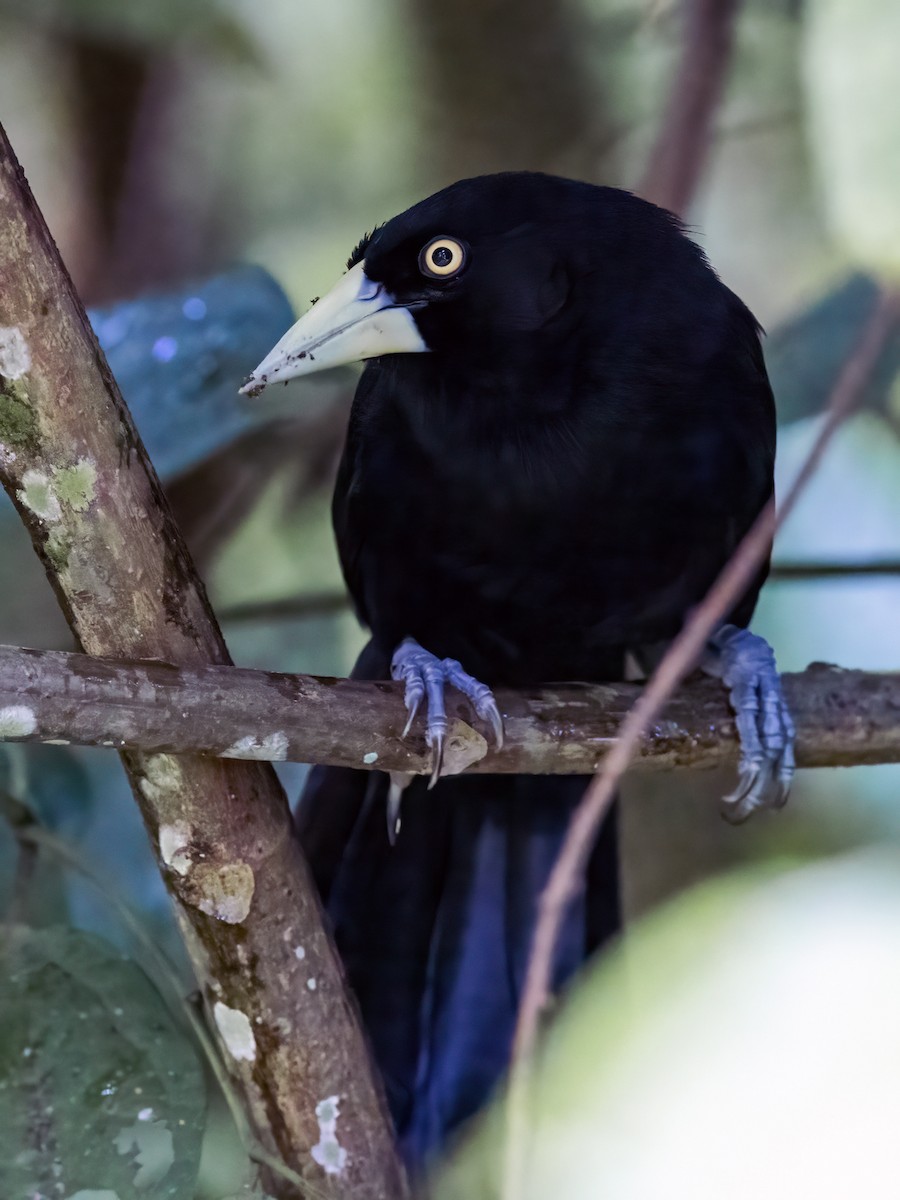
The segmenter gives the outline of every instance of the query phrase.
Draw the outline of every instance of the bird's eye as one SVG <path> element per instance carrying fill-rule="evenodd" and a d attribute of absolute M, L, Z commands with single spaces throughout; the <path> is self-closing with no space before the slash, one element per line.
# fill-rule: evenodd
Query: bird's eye
<path fill-rule="evenodd" d="M 420 252 L 418 261 L 421 273 L 434 278 L 447 278 L 457 274 L 465 264 L 467 256 L 467 250 L 464 244 L 452 237 L 440 236 L 429 241 Z"/>

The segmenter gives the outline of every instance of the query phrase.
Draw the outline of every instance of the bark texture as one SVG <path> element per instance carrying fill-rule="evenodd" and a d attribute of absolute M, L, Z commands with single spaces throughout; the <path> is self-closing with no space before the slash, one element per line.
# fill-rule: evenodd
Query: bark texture
<path fill-rule="evenodd" d="M 168 755 L 198 754 L 241 759 L 302 761 L 369 769 L 429 773 L 432 765 L 420 726 L 403 739 L 404 715 L 401 685 L 272 673 L 224 666 L 177 667 L 164 662 L 128 662 L 68 653 L 0 647 L 0 739 L 73 743 Z M 497 692 L 507 736 L 500 751 L 461 697 L 447 696 L 451 728 L 445 755 L 446 769 L 494 773 L 566 774 L 594 772 L 617 736 L 620 724 L 640 692 L 640 684 L 567 684 L 526 692 Z M 900 761 L 900 673 L 870 673 L 816 663 L 803 672 L 783 677 L 797 729 L 797 754 L 800 767 L 843 766 Z M 722 684 L 699 676 L 674 695 L 645 738 L 635 764 L 638 769 L 709 768 L 736 760 L 739 743 Z"/>
<path fill-rule="evenodd" d="M 403 1197 L 406 1184 L 395 1155 L 386 1111 L 360 1026 L 306 866 L 292 832 L 285 799 L 270 766 L 131 751 L 122 756 L 171 895 L 226 1062 L 260 1141 L 328 1197 Z M 11 148 L 0 129 L 0 478 L 27 526 L 71 627 L 86 654 L 167 660 L 195 667 L 231 661 L 200 582 L 124 404 Z M 321 1104 L 338 1096 L 336 1136 L 324 1137 Z M 281 1198 L 295 1193 L 274 1178 L 268 1188 Z"/>

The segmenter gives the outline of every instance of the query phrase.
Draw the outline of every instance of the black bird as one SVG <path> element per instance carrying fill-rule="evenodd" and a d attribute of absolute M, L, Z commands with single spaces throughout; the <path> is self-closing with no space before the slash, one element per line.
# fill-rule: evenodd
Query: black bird
<path fill-rule="evenodd" d="M 755 318 L 717 276 L 673 215 L 622 191 L 537 174 L 513 173 L 464 180 L 423 201 L 361 240 L 339 284 L 293 327 L 249 379 L 245 391 L 354 359 L 370 359 L 357 389 L 333 503 L 335 532 L 347 585 L 371 639 L 353 671 L 357 678 L 403 678 L 411 714 L 422 698 L 437 773 L 446 726 L 444 688 L 461 690 L 498 738 L 502 731 L 490 688 L 570 680 L 620 680 L 634 663 L 647 667 L 674 636 L 772 494 L 776 420 Z M 505 1067 L 539 894 L 585 780 L 556 777 L 460 777 L 413 781 L 402 796 L 403 829 L 393 846 L 384 824 L 389 792 L 391 824 L 403 780 L 349 770 L 316 768 L 301 804 L 299 823 L 387 1084 L 397 1128 L 411 1162 L 420 1163 L 481 1105 Z M 726 680 L 737 714 L 743 750 L 738 788 L 724 803 L 733 819 L 784 802 L 793 770 L 792 728 L 770 648 L 747 629 L 767 564 L 711 644 L 704 667 Z M 593 855 L 583 896 L 569 916 L 555 971 L 558 985 L 619 925 L 615 830 L 608 821 Z"/>

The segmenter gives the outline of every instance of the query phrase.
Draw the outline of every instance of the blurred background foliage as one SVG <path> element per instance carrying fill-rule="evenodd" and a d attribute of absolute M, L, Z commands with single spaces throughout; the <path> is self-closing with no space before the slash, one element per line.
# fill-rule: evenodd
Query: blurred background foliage
<path fill-rule="evenodd" d="M 537 169 L 638 188 L 666 109 L 681 48 L 680 6 L 668 0 L 236 0 L 0 0 L 0 113 L 204 572 L 236 661 L 267 668 L 345 674 L 362 638 L 345 606 L 328 518 L 329 492 L 356 375 L 348 370 L 294 383 L 272 400 L 239 401 L 237 384 L 309 299 L 330 286 L 359 235 L 429 192 L 467 174 L 511 168 Z M 756 0 L 738 9 L 734 45 L 702 179 L 684 217 L 725 281 L 748 302 L 769 332 L 766 349 L 781 418 L 778 476 L 782 490 L 815 434 L 818 412 L 883 283 L 900 269 L 900 114 L 895 99 L 900 10 L 891 0 Z M 822 856 L 900 837 L 899 770 L 886 767 L 800 773 L 789 809 L 736 831 L 721 824 L 711 801 L 729 785 L 722 775 L 635 779 L 627 786 L 623 840 L 628 910 L 636 914 L 730 864 Z M 871 382 L 862 412 L 849 422 L 777 543 L 775 563 L 900 562 L 900 338 L 894 338 Z M 104 752 L 40 747 L 0 750 L 1 785 L 75 842 L 84 860 L 122 891 L 177 960 L 177 934 L 118 761 Z M 881 575 L 772 581 L 764 592 L 754 627 L 772 640 L 784 670 L 816 660 L 887 670 L 900 662 L 900 571 Z M 0 507 L 0 641 L 66 649 L 71 640 L 23 530 L 5 501 Z M 133 949 L 128 933 L 96 890 L 52 864 L 38 867 L 27 900 L 32 923 L 72 923 Z M 0 836 L 0 886 L 9 904 L 16 877 L 11 839 Z M 229 1168 L 216 1155 L 201 1194 L 224 1195 Z M 287 765 L 281 771 L 294 798 L 303 768 Z M 675 925 L 688 929 L 695 910 L 687 907 Z"/>

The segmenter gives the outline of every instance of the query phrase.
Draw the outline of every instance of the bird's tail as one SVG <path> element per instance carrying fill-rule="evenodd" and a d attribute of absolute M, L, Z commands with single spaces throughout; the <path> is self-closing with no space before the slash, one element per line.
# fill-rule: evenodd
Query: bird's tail
<path fill-rule="evenodd" d="M 387 776 L 333 768 L 313 770 L 300 808 L 299 829 L 327 902 L 337 938 L 387 1089 L 401 1144 L 412 1166 L 419 1167 L 444 1146 L 449 1135 L 481 1108 L 506 1068 L 533 932 L 538 900 L 586 781 L 581 777 L 465 776 L 444 779 L 429 793 L 424 779 L 415 779 L 404 794 L 401 831 L 395 845 L 389 845 L 386 828 Z M 618 928 L 620 919 L 615 816 L 604 827 L 594 852 L 586 886 L 568 913 L 557 955 L 555 984 L 560 987 L 591 951 Z"/>

